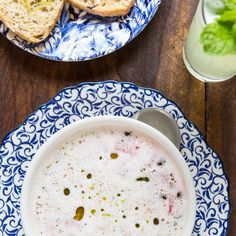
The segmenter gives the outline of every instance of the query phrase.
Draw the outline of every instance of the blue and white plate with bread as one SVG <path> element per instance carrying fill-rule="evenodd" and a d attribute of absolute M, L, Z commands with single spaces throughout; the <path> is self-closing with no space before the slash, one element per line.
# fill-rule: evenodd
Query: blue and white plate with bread
<path fill-rule="evenodd" d="M 103 56 L 115 51 L 128 43 L 136 37 L 148 24 L 156 12 L 160 4 L 160 0 L 121 0 L 117 1 L 99 0 L 70 0 L 64 3 L 64 0 L 42 0 L 38 1 L 28 0 L 22 0 L 16 1 L 11 0 L 6 3 L 0 3 L 0 32 L 8 39 L 16 45 L 28 52 L 41 57 L 53 60 L 62 61 L 83 61 L 92 59 Z"/>

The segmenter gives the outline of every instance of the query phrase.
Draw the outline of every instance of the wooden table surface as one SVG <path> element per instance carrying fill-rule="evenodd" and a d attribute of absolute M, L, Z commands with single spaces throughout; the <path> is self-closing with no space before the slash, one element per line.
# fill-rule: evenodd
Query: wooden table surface
<path fill-rule="evenodd" d="M 145 30 L 132 42 L 120 50 L 105 57 L 91 61 L 76 63 L 65 63 L 48 61 L 29 54 L 13 45 L 0 35 L 0 138 L 1 141 L 7 132 L 19 125 L 27 115 L 34 111 L 38 106 L 52 98 L 59 90 L 65 87 L 87 81 L 101 81 L 106 80 L 129 81 L 142 86 L 156 88 L 179 105 L 188 118 L 198 127 L 210 145 L 222 158 L 226 172 L 230 180 L 230 195 L 232 206 L 231 225 L 229 235 L 236 235 L 236 222 L 236 176 L 235 172 L 236 164 L 236 79 L 232 79 L 226 82 L 215 84 L 205 84 L 192 77 L 185 68 L 182 58 L 182 47 L 197 4 L 197 0 L 163 0 L 162 4 L 154 18 Z"/>

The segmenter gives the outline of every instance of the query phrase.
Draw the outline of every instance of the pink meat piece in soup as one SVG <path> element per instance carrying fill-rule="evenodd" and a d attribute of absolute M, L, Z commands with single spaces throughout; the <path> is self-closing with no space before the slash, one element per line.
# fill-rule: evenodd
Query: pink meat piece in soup
<path fill-rule="evenodd" d="M 168 212 L 170 215 L 174 215 L 173 214 L 174 200 L 173 197 L 169 198 L 168 208 Z"/>
<path fill-rule="evenodd" d="M 129 141 L 125 140 L 121 139 L 123 140 L 117 140 L 115 144 L 115 150 L 118 151 L 123 152 L 130 155 L 134 155 L 137 154 L 140 148 L 141 143 L 140 142 L 140 141 L 132 137 L 129 137 Z"/>

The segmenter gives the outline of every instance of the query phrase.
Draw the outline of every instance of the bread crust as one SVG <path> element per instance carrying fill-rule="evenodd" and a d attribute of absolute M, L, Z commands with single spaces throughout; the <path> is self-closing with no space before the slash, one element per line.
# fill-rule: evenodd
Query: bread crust
<path fill-rule="evenodd" d="M 36 35 L 25 34 L 25 33 L 13 24 L 12 20 L 8 18 L 0 6 L 0 20 L 14 33 L 21 37 L 21 38 L 26 40 L 32 43 L 39 43 L 46 39 L 49 35 L 55 26 L 55 25 L 59 18 L 63 8 L 65 1 L 66 0 L 61 0 L 59 6 L 56 11 L 55 16 L 51 24 L 41 32 Z M 117 7 L 112 9 L 108 9 L 100 6 L 94 7 L 96 8 L 91 9 L 86 6 L 82 4 L 77 0 L 68 0 L 69 3 L 76 7 L 80 9 L 88 12 L 92 14 L 99 15 L 104 17 L 121 16 L 127 15 L 133 6 L 135 2 L 135 0 L 130 0 L 128 6 L 123 8 L 121 7 Z M 36 36 L 41 36 L 39 37 Z"/>
<path fill-rule="evenodd" d="M 32 33 L 32 36 L 27 34 L 27 35 L 14 25 L 10 19 L 5 15 L 1 8 L 0 9 L 0 20 L 14 33 L 21 37 L 21 38 L 26 40 L 32 43 L 39 43 L 47 38 L 55 26 L 61 14 L 65 1 L 66 0 L 61 0 L 59 7 L 58 7 L 54 18 L 51 24 L 40 33 L 40 38 L 37 38 L 37 35 L 33 35 Z"/>
<path fill-rule="evenodd" d="M 129 5 L 125 8 L 119 8 L 119 7 L 112 9 L 106 9 L 103 7 L 101 7 L 99 6 L 92 9 L 89 8 L 79 2 L 80 1 L 74 0 L 67 0 L 69 3 L 78 8 L 81 10 L 83 10 L 92 14 L 99 15 L 105 17 L 122 16 L 127 15 L 132 7 L 134 6 L 135 0 L 130 0 Z"/>

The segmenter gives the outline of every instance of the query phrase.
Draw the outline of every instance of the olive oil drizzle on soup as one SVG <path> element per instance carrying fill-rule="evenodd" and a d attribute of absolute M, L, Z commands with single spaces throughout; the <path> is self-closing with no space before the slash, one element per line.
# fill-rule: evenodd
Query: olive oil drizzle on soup
<path fill-rule="evenodd" d="M 180 235 L 184 225 L 187 200 L 185 193 L 185 184 L 181 175 L 172 158 L 156 141 L 134 130 L 122 130 L 106 128 L 96 128 L 98 129 L 80 131 L 59 145 L 48 157 L 36 174 L 32 197 L 32 214 L 37 235 L 49 236 L 60 235 L 85 235 L 157 235 L 161 233 L 165 235 Z"/>

